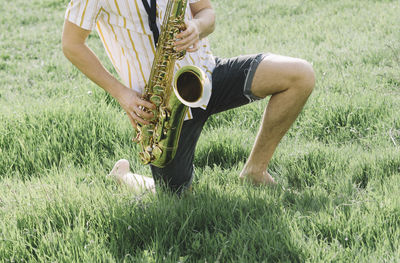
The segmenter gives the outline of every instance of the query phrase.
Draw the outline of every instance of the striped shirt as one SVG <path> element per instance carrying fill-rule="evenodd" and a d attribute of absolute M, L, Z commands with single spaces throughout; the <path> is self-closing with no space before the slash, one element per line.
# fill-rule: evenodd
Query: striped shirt
<path fill-rule="evenodd" d="M 96 28 L 108 56 L 123 82 L 128 87 L 142 93 L 150 75 L 152 64 L 155 54 L 155 48 L 153 35 L 149 25 L 148 16 L 141 0 L 71 0 L 66 11 L 65 19 L 86 30 L 92 30 Z M 199 46 L 201 48 L 196 52 L 190 53 L 188 52 L 184 58 L 176 62 L 175 69 L 176 70 L 185 65 L 196 65 L 205 71 L 211 81 L 211 74 L 215 66 L 215 62 L 207 38 L 200 40 Z M 157 0 L 157 24 L 160 30 L 160 23 L 162 23 L 164 13 L 168 0 Z M 189 20 L 193 18 L 188 4 L 185 14 L 185 19 Z M 189 109 L 187 118 L 191 119 L 191 113 Z M 189 0 L 190 4 L 200 0 Z M 206 104 L 201 108 L 206 109 Z"/>

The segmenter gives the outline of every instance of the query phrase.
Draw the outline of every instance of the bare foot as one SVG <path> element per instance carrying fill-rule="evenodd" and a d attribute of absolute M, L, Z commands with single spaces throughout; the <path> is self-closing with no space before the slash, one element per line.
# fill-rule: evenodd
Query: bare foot
<path fill-rule="evenodd" d="M 129 188 L 129 189 L 137 191 L 148 190 L 155 193 L 155 184 L 153 178 L 148 177 L 136 174 L 130 173 L 129 163 L 126 159 L 122 159 L 117 161 L 113 168 L 108 176 L 114 179 L 119 185 L 123 185 Z"/>
<path fill-rule="evenodd" d="M 108 173 L 108 177 L 111 177 L 116 179 L 117 180 L 123 176 L 124 175 L 130 172 L 129 163 L 129 161 L 125 159 L 120 159 L 120 160 L 116 162 L 113 168 L 109 174 Z"/>
<path fill-rule="evenodd" d="M 242 182 L 247 181 L 251 183 L 256 186 L 269 185 L 275 185 L 277 184 L 270 174 L 266 171 L 260 174 L 255 173 L 251 173 L 243 170 L 239 176 L 239 178 Z"/>

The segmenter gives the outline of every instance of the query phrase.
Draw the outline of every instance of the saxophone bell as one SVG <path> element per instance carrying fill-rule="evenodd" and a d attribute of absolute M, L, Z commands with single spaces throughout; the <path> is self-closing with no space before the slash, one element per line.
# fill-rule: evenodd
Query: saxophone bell
<path fill-rule="evenodd" d="M 196 66 L 184 66 L 175 74 L 173 84 L 173 89 L 176 96 L 183 104 L 189 107 L 194 108 L 203 106 L 207 103 L 211 95 L 211 84 L 209 80 L 203 70 Z"/>

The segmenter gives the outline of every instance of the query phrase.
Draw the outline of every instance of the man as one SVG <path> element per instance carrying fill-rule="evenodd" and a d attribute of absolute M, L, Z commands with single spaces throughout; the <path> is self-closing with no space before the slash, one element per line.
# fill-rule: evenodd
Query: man
<path fill-rule="evenodd" d="M 315 80 L 313 69 L 309 63 L 304 60 L 271 54 L 260 54 L 227 59 L 216 58 L 212 56 L 206 36 L 214 31 L 215 16 L 210 0 L 189 0 L 186 15 L 186 29 L 176 36 L 175 46 L 177 51 L 182 50 L 188 51 L 184 59 L 177 62 L 176 68 L 189 64 L 194 64 L 205 70 L 212 83 L 212 94 L 208 104 L 200 108 L 189 109 L 187 118 L 184 122 L 176 156 L 172 162 L 165 168 L 150 167 L 156 183 L 163 183 L 174 191 L 181 192 L 191 186 L 193 175 L 193 161 L 195 147 L 203 126 L 209 116 L 272 95 L 265 111 L 258 134 L 249 157 L 238 178 L 257 184 L 275 184 L 274 180 L 267 171 L 268 165 L 278 144 L 298 115 L 313 89 Z M 142 108 L 153 109 L 154 105 L 142 99 L 141 94 L 148 80 L 155 51 L 155 33 L 145 5 L 151 6 L 156 1 L 144 0 L 72 0 L 68 6 L 62 40 L 64 54 L 78 69 L 117 100 L 126 113 L 134 129 L 138 123 L 147 124 L 151 115 Z M 95 25 L 108 55 L 123 82 L 121 83 L 105 69 L 92 51 L 86 46 L 85 41 Z M 157 0 L 156 25 L 160 27 L 167 0 Z"/>

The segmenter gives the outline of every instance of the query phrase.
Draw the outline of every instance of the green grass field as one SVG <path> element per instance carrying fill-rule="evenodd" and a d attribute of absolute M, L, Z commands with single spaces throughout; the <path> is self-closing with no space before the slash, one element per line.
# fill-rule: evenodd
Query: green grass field
<path fill-rule="evenodd" d="M 150 170 L 139 163 L 135 146 L 131 143 L 132 129 L 127 118 L 114 100 L 88 80 L 65 59 L 61 51 L 60 40 L 66 0 L 0 1 L 0 262 L 367 262 L 400 262 L 400 4 L 394 0 L 246 0 L 212 0 L 217 13 L 217 28 L 211 38 L 214 55 L 226 57 L 264 51 L 302 58 L 312 62 L 317 76 L 317 85 L 301 115 L 279 146 L 270 166 L 270 172 L 280 185 L 275 188 L 257 188 L 240 184 L 237 177 L 250 151 L 267 100 L 214 116 L 208 121 L 198 144 L 195 162 L 196 169 L 193 193 L 181 199 L 164 193 L 139 196 L 119 187 L 106 177 L 117 159 L 129 158 L 135 172 L 150 176 Z M 96 34 L 91 34 L 89 44 L 108 68 L 112 69 Z"/>

